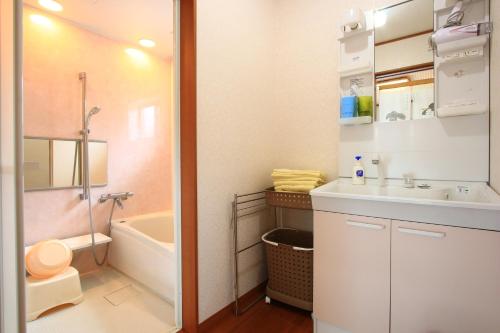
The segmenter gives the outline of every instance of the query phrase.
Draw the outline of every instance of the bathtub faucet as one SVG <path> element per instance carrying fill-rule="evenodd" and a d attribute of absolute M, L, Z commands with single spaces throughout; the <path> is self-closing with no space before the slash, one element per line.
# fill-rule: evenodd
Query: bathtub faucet
<path fill-rule="evenodd" d="M 117 203 L 120 208 L 123 208 L 122 202 L 123 200 L 127 200 L 128 198 L 133 196 L 135 194 L 132 192 L 116 192 L 118 193 L 113 193 L 105 194 L 101 195 L 99 199 L 99 203 L 103 203 L 107 201 L 108 200 L 113 200 Z"/>

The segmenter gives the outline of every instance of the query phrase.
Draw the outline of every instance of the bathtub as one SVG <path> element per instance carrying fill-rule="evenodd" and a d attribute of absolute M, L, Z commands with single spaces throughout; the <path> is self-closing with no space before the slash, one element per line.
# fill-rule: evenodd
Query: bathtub
<path fill-rule="evenodd" d="M 137 216 L 111 221 L 111 240 L 108 264 L 143 284 L 168 302 L 173 304 L 176 284 L 176 260 L 174 242 L 174 232 L 173 217 L 171 212 L 161 212 L 157 213 Z"/>

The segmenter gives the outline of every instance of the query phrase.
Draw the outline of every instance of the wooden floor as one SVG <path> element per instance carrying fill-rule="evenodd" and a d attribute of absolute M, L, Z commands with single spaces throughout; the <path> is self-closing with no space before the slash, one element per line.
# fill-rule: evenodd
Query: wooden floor
<path fill-rule="evenodd" d="M 291 307 L 287 305 L 274 301 L 270 305 L 262 301 L 255 305 L 242 315 L 237 317 L 231 314 L 226 315 L 215 323 L 210 327 L 206 327 L 201 331 L 204 333 L 227 333 L 232 332 L 245 333 L 249 332 L 254 333 L 313 333 L 313 324 L 310 312 L 305 311 Z"/>

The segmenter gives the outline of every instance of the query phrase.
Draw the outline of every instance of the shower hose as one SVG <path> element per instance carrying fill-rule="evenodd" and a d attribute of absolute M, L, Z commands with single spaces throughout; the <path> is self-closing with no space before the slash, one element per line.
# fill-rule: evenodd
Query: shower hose
<path fill-rule="evenodd" d="M 103 266 L 107 260 L 109 249 L 109 243 L 106 244 L 105 248 L 105 252 L 103 257 L 100 261 L 97 255 L 95 238 L 95 234 L 93 218 L 92 205 L 92 201 L 90 181 L 89 155 L 88 152 L 88 135 L 84 135 L 84 153 L 85 173 L 86 173 L 83 186 L 87 186 L 87 191 L 88 197 L 87 199 L 88 203 L 89 223 L 91 234 L 91 243 L 92 253 L 95 263 L 99 266 Z M 113 200 L 112 206 L 108 221 L 108 235 L 110 234 L 112 217 L 116 203 L 116 200 Z"/>

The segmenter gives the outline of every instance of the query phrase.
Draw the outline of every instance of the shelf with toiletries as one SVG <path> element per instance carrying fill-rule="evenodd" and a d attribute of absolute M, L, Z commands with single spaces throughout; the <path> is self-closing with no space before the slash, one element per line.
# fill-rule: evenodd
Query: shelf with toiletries
<path fill-rule="evenodd" d="M 343 20 L 340 27 L 341 35 L 337 40 L 340 44 L 339 65 L 339 73 L 340 77 L 345 77 L 373 72 L 373 44 L 374 34 L 372 20 L 372 11 L 363 12 L 358 9 L 352 9 L 345 13 Z"/>
<path fill-rule="evenodd" d="M 340 102 L 340 117 L 339 124 L 344 125 L 359 125 L 372 123 L 373 119 L 373 71 L 365 74 L 349 76 L 345 78 L 341 78 L 340 91 L 341 91 Z"/>
<path fill-rule="evenodd" d="M 491 27 L 489 9 L 489 1 L 485 0 L 462 1 L 436 0 L 434 4 L 434 21 L 437 28 L 431 39 L 435 53 L 435 63 L 436 89 L 435 93 L 436 105 L 436 112 L 439 118 L 458 116 L 464 116 L 481 114 L 489 112 L 489 45 Z"/>
<path fill-rule="evenodd" d="M 359 117 L 344 118 L 340 118 L 339 123 L 340 125 L 347 126 L 360 125 L 367 124 L 371 124 L 373 120 L 374 119 L 370 116 L 357 116 Z"/>
<path fill-rule="evenodd" d="M 338 38 L 338 41 L 341 42 L 346 42 L 353 38 L 362 37 L 366 38 L 370 36 L 369 35 L 373 33 L 373 29 L 371 27 L 370 29 L 358 30 L 347 33 L 344 32 L 342 36 Z"/>
<path fill-rule="evenodd" d="M 340 104 L 340 115 L 339 124 L 344 125 L 357 125 L 368 124 L 372 123 L 373 117 L 373 96 L 363 96 L 353 95 L 351 96 L 345 96 L 341 97 Z"/>
<path fill-rule="evenodd" d="M 372 43 L 373 45 L 373 31 L 365 34 L 357 34 L 348 38 L 343 38 L 339 39 L 340 47 L 339 64 L 339 68 L 338 70 L 340 77 L 346 77 L 352 75 L 368 73 L 373 71 L 373 59 L 374 57 Z"/>
<path fill-rule="evenodd" d="M 477 36 L 471 37 L 460 40 L 445 42 L 439 45 L 437 50 L 439 55 L 436 64 L 438 68 L 444 65 L 453 64 L 477 60 L 484 58 L 485 54 L 486 54 L 485 49 L 489 40 L 489 35 L 481 35 Z"/>
<path fill-rule="evenodd" d="M 374 41 L 373 12 L 369 11 L 364 12 L 358 8 L 353 8 L 345 12 L 340 26 L 341 36 L 338 40 L 340 47 L 339 64 L 340 94 L 340 118 L 339 123 L 342 125 L 359 125 L 372 123 L 373 119 L 373 104 L 374 84 L 373 80 L 374 70 L 374 50 L 373 45 Z"/>
<path fill-rule="evenodd" d="M 349 77 L 355 75 L 369 74 L 373 73 L 373 65 L 369 62 L 365 62 L 367 63 L 353 65 L 349 67 L 342 67 L 339 71 L 339 76 L 342 78 Z"/>

